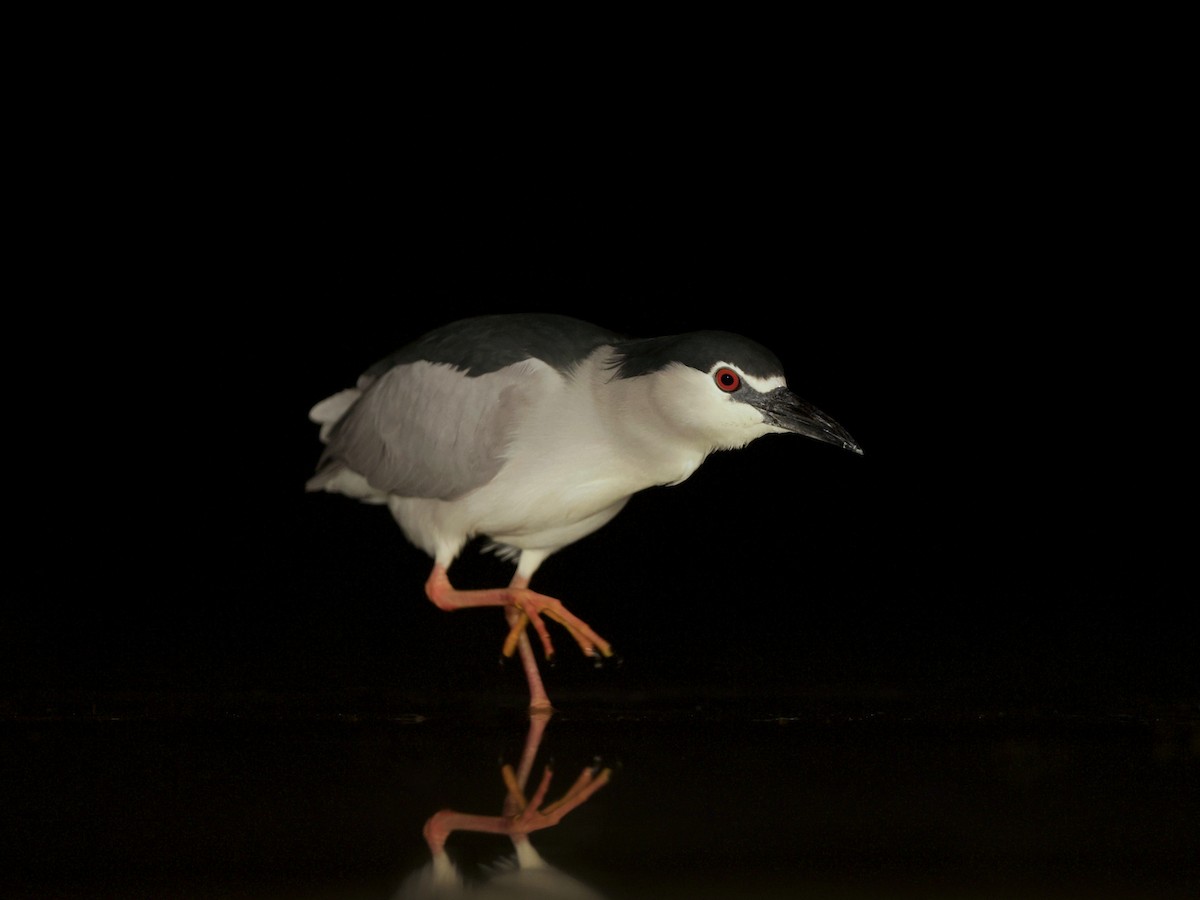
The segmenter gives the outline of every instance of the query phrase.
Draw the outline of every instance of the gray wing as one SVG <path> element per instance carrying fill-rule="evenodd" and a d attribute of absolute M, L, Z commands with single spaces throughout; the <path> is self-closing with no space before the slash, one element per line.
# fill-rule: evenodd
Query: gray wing
<path fill-rule="evenodd" d="M 366 385 L 362 394 L 328 432 L 328 444 L 310 490 L 332 482 L 341 470 L 348 469 L 364 477 L 373 489 L 402 496 L 451 500 L 491 480 L 501 470 L 508 441 L 530 397 L 546 379 L 562 377 L 535 359 L 473 378 L 449 365 L 421 361 L 394 366 Z"/>

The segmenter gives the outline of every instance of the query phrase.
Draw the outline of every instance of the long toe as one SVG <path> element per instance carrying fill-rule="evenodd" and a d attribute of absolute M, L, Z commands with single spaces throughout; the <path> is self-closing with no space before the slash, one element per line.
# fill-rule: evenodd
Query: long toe
<path fill-rule="evenodd" d="M 544 615 L 566 628 L 584 653 L 590 656 L 612 657 L 613 652 L 609 643 L 601 637 L 585 622 L 573 614 L 557 599 L 546 595 L 539 594 L 526 588 L 513 589 L 512 603 L 522 614 L 511 630 L 505 644 L 505 654 L 510 656 L 518 638 L 527 623 L 532 623 L 541 640 L 547 658 L 552 659 L 554 653 L 552 641 L 541 617 Z"/>

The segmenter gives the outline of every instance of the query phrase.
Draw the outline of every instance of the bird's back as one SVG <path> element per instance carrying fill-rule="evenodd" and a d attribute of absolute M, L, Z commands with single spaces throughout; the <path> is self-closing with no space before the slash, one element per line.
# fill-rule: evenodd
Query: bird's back
<path fill-rule="evenodd" d="M 355 387 L 330 396 L 313 407 L 309 418 L 321 425 L 321 439 L 328 445 L 307 490 L 328 490 L 379 503 L 388 495 L 450 501 L 492 480 L 503 465 L 503 452 L 524 411 L 534 404 L 554 373 L 565 374 L 598 347 L 621 340 L 614 332 L 569 317 L 550 314 L 513 314 L 475 317 L 437 328 L 366 369 Z"/>
<path fill-rule="evenodd" d="M 421 361 L 447 364 L 473 377 L 496 371 L 529 358 L 539 359 L 558 371 L 566 371 L 598 347 L 622 341 L 622 335 L 583 321 L 560 314 L 488 314 L 457 321 L 431 331 L 370 367 L 360 380 L 359 387 L 364 387 L 363 378 L 372 381 L 395 366 Z"/>

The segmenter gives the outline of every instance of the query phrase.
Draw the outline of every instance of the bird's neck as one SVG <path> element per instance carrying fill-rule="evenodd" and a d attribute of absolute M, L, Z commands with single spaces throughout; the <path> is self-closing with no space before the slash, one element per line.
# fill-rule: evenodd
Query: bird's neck
<path fill-rule="evenodd" d="M 592 391 L 592 400 L 609 436 L 612 452 L 620 455 L 623 466 L 636 473 L 643 487 L 678 483 L 688 478 L 715 448 L 703 434 L 663 414 L 652 393 L 652 379 L 642 377 L 608 380 L 612 372 L 603 372 L 606 383 L 597 385 Z"/>

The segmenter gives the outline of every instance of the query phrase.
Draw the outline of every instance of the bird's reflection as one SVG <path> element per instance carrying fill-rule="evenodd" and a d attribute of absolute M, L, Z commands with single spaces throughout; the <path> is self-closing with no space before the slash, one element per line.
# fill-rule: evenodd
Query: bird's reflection
<path fill-rule="evenodd" d="M 426 821 L 423 832 L 431 860 L 403 882 L 393 900 L 453 900 L 457 898 L 522 898 L 526 900 L 605 900 L 600 893 L 545 861 L 530 842 L 531 833 L 558 825 L 569 813 L 584 803 L 610 780 L 611 769 L 596 764 L 583 770 L 562 796 L 548 801 L 553 775 L 550 765 L 545 766 L 532 796 L 527 798 L 525 790 L 551 713 L 531 713 L 530 726 L 518 767 L 506 763 L 500 771 L 507 793 L 500 815 L 474 814 L 445 808 L 435 813 Z M 470 831 L 505 836 L 511 841 L 512 853 L 505 852 L 477 876 L 469 877 L 457 867 L 445 846 L 454 831 Z"/>

